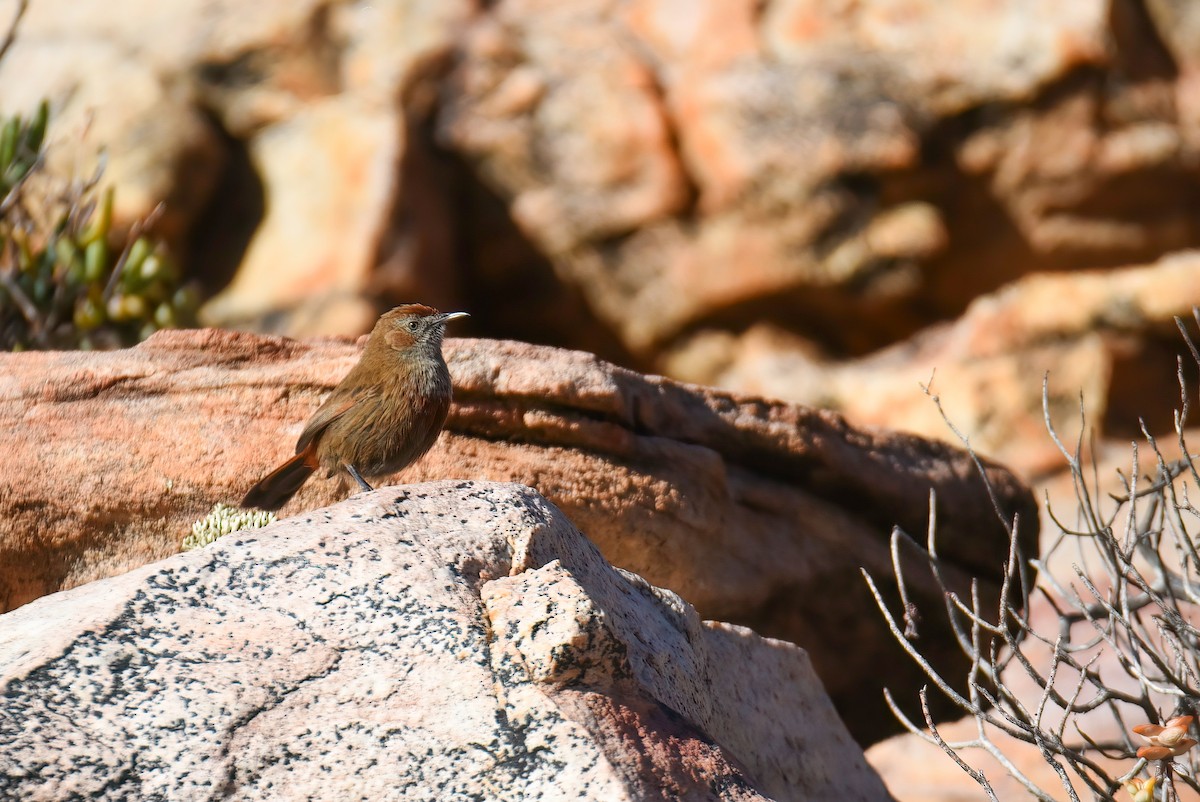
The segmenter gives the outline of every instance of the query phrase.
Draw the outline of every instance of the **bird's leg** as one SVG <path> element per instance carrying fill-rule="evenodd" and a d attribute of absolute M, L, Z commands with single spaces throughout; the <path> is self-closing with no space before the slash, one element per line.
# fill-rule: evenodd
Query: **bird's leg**
<path fill-rule="evenodd" d="M 370 484 L 366 482 L 353 465 L 349 463 L 345 463 L 345 468 L 364 492 L 369 492 L 374 489 Z"/>

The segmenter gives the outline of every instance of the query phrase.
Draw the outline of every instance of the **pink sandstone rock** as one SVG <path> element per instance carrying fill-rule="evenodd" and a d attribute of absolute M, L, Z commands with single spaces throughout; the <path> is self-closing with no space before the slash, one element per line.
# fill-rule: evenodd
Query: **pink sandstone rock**
<path fill-rule="evenodd" d="M 891 722 L 880 711 L 878 665 L 896 663 L 895 684 L 917 681 L 887 637 L 857 571 L 864 565 L 878 577 L 889 573 L 888 533 L 895 523 L 919 536 L 925 531 L 929 491 L 938 492 L 941 551 L 953 584 L 978 575 L 985 600 L 997 591 L 1005 540 L 972 461 L 961 451 L 908 435 L 851 427 L 832 413 L 685 385 L 620 369 L 584 354 L 503 341 L 449 340 L 446 351 L 457 394 L 446 432 L 429 455 L 395 479 L 404 482 L 445 479 L 511 481 L 533 486 L 559 506 L 615 564 L 678 593 L 710 618 L 738 623 L 806 647 L 834 698 L 864 741 Z M 33 353 L 0 355 L 0 429 L 10 433 L 0 470 L 0 598 L 7 610 L 50 592 L 125 571 L 176 552 L 189 527 L 217 502 L 236 503 L 256 478 L 290 455 L 302 425 L 358 357 L 354 344 L 334 341 L 303 342 L 213 330 L 162 332 L 134 349 L 103 353 Z M 986 466 L 1006 513 L 1021 512 L 1023 538 L 1036 542 L 1036 512 L 1031 494 L 1005 468 Z M 337 482 L 313 479 L 282 513 L 293 515 L 337 500 Z M 932 629 L 922 634 L 934 655 L 949 642 Z M 917 604 L 941 606 L 939 594 L 920 586 Z M 921 572 L 921 555 L 905 552 L 910 572 Z"/>

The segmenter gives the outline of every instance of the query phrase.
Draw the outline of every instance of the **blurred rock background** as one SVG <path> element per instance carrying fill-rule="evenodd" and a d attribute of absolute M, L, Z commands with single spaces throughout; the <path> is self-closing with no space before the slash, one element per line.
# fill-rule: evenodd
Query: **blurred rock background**
<path fill-rule="evenodd" d="M 34 0 L 0 69 L 0 109 L 25 113 L 47 96 L 53 106 L 52 167 L 79 172 L 103 149 L 120 227 L 167 203 L 157 230 L 205 293 L 204 323 L 301 335 L 363 333 L 379 309 L 411 298 L 472 311 L 472 333 L 587 349 L 628 367 L 840 410 L 852 420 L 946 437 L 947 430 L 918 386 L 932 378 L 950 413 L 977 447 L 1033 477 L 1058 465 L 1040 425 L 1040 377 L 1050 370 L 1052 413 L 1075 419 L 1081 388 L 1089 421 L 1115 436 L 1135 435 L 1137 414 L 1168 426 L 1173 387 L 1178 338 L 1171 319 L 1200 301 L 1200 216 L 1200 8 L 1169 0 L 964 0 L 960 2 L 792 0 L 522 0 L 177 2 Z M 4 0 L 0 19 L 15 14 L 17 0 Z"/>
<path fill-rule="evenodd" d="M 1180 340 L 1173 318 L 1200 304 L 1200 61 L 1200 5 L 1179 0 L 610 0 L 263 0 L 253 5 L 225 0 L 31 0 L 0 68 L 0 111 L 29 114 L 46 97 L 53 109 L 51 169 L 86 174 L 104 152 L 104 181 L 118 187 L 115 226 L 126 227 L 166 203 L 155 230 L 206 297 L 200 319 L 210 325 L 303 336 L 360 334 L 387 307 L 410 299 L 472 312 L 465 333 L 585 349 L 629 368 L 840 411 L 852 422 L 954 439 L 921 386 L 928 383 L 974 447 L 1066 499 L 1070 494 L 1042 420 L 1042 376 L 1049 371 L 1049 415 L 1073 441 L 1081 411 L 1107 449 L 1139 436 L 1139 417 L 1155 436 L 1171 433 Z M 25 4 L 0 0 L 0 25 Z"/>

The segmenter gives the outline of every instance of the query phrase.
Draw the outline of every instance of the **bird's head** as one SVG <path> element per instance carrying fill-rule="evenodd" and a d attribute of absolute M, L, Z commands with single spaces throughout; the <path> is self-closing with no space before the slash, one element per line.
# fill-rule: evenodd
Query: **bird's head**
<path fill-rule="evenodd" d="M 431 307 L 420 304 L 405 304 L 394 308 L 383 315 L 377 323 L 369 340 L 382 342 L 392 349 L 402 352 L 418 349 L 431 348 L 439 350 L 444 336 L 446 324 L 453 319 L 470 316 L 464 312 L 442 313 Z"/>

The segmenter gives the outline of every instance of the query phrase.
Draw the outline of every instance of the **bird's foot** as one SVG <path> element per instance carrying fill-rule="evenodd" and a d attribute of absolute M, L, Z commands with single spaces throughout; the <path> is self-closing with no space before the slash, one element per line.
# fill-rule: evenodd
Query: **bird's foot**
<path fill-rule="evenodd" d="M 348 463 L 344 466 L 348 472 L 357 483 L 363 492 L 369 492 L 374 489 L 361 475 L 353 465 Z"/>

